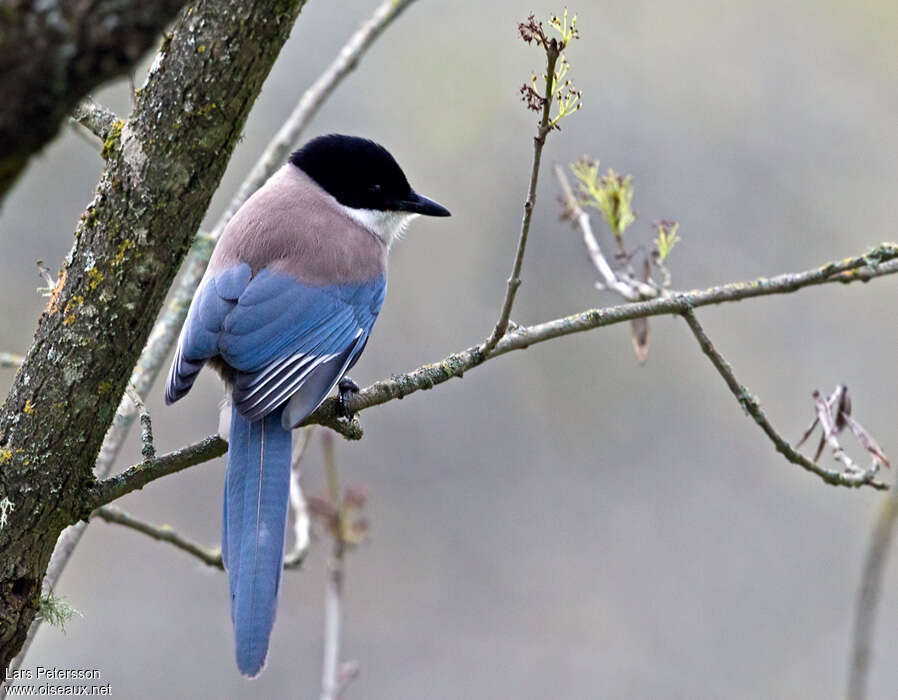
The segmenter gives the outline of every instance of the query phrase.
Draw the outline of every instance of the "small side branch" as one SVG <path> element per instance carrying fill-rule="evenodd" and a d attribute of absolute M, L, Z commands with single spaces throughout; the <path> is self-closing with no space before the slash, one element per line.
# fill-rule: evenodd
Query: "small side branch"
<path fill-rule="evenodd" d="M 0 368 L 18 368 L 22 364 L 24 357 L 10 353 L 2 352 L 0 355 Z"/>
<path fill-rule="evenodd" d="M 500 355 L 571 334 L 654 316 L 679 314 L 688 309 L 733 302 L 763 296 L 792 293 L 804 288 L 821 284 L 863 282 L 898 272 L 898 244 L 884 243 L 865 255 L 832 262 L 810 270 L 724 285 L 691 292 L 672 293 L 655 299 L 584 311 L 568 316 L 529 326 L 521 326 L 507 332 L 488 356 L 483 355 L 481 346 L 475 346 L 452 354 L 435 363 L 424 365 L 410 372 L 379 381 L 349 399 L 348 411 L 355 413 L 441 384 Z M 363 433 L 356 419 L 351 423 L 341 420 L 336 399 L 329 398 L 304 421 L 304 425 L 319 424 L 333 429 L 350 439 L 359 439 Z"/>
<path fill-rule="evenodd" d="M 120 525 L 127 528 L 145 535 L 157 541 L 168 543 L 198 559 L 203 563 L 211 567 L 224 570 L 222 558 L 220 549 L 206 547 L 184 537 L 168 525 L 157 525 L 143 521 L 114 506 L 103 506 L 91 513 L 91 519 L 98 518 L 108 523 Z M 298 568 L 301 564 L 305 549 L 300 552 L 294 551 L 284 558 L 284 570 Z"/>
<path fill-rule="evenodd" d="M 736 377 L 729 363 L 716 349 L 700 324 L 695 313 L 690 307 L 680 312 L 691 329 L 702 350 L 717 370 L 742 407 L 755 421 L 773 443 L 776 449 L 789 461 L 818 476 L 831 485 L 855 487 L 869 485 L 877 489 L 887 489 L 888 485 L 874 480 L 875 470 L 840 472 L 826 469 L 806 458 L 795 450 L 771 425 L 762 409 L 758 400 Z"/>
<path fill-rule="evenodd" d="M 217 435 L 208 437 L 199 442 L 151 460 L 147 460 L 131 467 L 119 474 L 103 481 L 97 485 L 93 501 L 90 505 L 91 510 L 111 502 L 157 479 L 222 456 L 227 450 L 227 442 Z"/>
<path fill-rule="evenodd" d="M 489 359 L 559 337 L 652 316 L 675 314 L 694 317 L 694 308 L 769 295 L 789 293 L 820 284 L 865 281 L 898 273 L 898 245 L 883 244 L 866 255 L 827 264 L 819 268 L 741 283 L 733 283 L 700 291 L 674 294 L 654 299 L 587 311 L 507 332 L 488 357 L 483 357 L 480 345 L 449 355 L 439 362 L 424 365 L 410 372 L 379 381 L 349 399 L 349 410 L 354 413 L 407 396 L 418 391 L 430 389 L 482 364 Z M 161 477 L 220 456 L 226 452 L 227 443 L 218 436 L 211 436 L 202 441 L 158 458 L 133 466 L 121 474 L 99 483 L 91 509 L 104 505 Z M 787 459 L 818 475 L 830 484 L 846 486 L 870 485 L 880 489 L 885 487 L 881 483 L 824 469 L 802 456 L 774 431 L 765 420 L 761 425 Z M 340 418 L 336 399 L 328 398 L 302 425 L 321 425 L 332 429 L 350 439 L 358 439 L 362 433 L 357 417 L 350 422 Z M 735 380 L 736 395 L 749 394 Z"/>
<path fill-rule="evenodd" d="M 107 139 L 118 119 L 116 115 L 109 109 L 98 104 L 89 97 L 81 101 L 73 110 L 71 118 L 74 122 L 86 128 L 103 142 Z"/>
<path fill-rule="evenodd" d="M 220 550 L 205 547 L 183 537 L 168 525 L 155 525 L 138 519 L 114 506 L 103 506 L 94 511 L 90 519 L 99 518 L 108 523 L 118 524 L 143 534 L 157 541 L 166 542 L 197 558 L 205 564 L 223 570 L 222 556 Z"/>

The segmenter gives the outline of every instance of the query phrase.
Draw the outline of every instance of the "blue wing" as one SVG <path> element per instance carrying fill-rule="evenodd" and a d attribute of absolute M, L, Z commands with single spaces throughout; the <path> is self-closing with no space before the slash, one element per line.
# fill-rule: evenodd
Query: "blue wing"
<path fill-rule="evenodd" d="M 316 287 L 303 284 L 291 276 L 263 269 L 252 278 L 248 264 L 242 264 L 218 273 L 204 282 L 191 305 L 166 389 L 166 402 L 171 403 L 187 393 L 204 362 L 218 355 L 234 371 L 232 394 L 234 407 L 250 421 L 257 420 L 290 400 L 283 414 L 284 428 L 293 427 L 318 406 L 362 352 L 384 299 L 387 284 L 384 275 L 363 283 Z"/>

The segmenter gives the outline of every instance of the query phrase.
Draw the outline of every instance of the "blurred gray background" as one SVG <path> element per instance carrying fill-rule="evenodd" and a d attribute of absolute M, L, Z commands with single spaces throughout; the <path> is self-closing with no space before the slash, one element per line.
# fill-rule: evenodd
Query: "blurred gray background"
<path fill-rule="evenodd" d="M 880 493 L 832 488 L 782 460 L 741 410 L 679 320 L 653 319 L 649 363 L 637 366 L 626 325 L 574 336 L 497 359 L 456 381 L 365 413 L 362 443 L 337 443 L 343 481 L 368 491 L 372 537 L 349 558 L 345 598 L 345 656 L 362 667 L 346 698 L 835 698 L 843 694 L 856 589 Z M 546 166 L 588 154 L 634 177 L 640 219 L 630 230 L 630 242 L 649 242 L 652 218 L 676 218 L 683 241 L 670 258 L 676 287 L 692 288 L 811 267 L 895 238 L 898 159 L 898 5 L 893 1 L 586 2 L 573 4 L 583 36 L 568 52 L 585 107 L 548 141 Z M 389 296 L 368 351 L 352 375 L 362 384 L 433 361 L 480 340 L 496 318 L 518 231 L 535 121 L 519 102 L 517 90 L 542 57 L 516 39 L 516 23 L 532 10 L 546 16 L 559 7 L 506 0 L 484 3 L 419 1 L 409 9 L 320 112 L 306 136 L 335 131 L 363 134 L 387 144 L 418 189 L 450 207 L 452 220 L 419 220 L 393 254 Z M 225 577 L 177 551 L 117 526 L 92 524 L 57 591 L 82 612 L 64 633 L 44 626 L 25 665 L 99 668 L 117 698 L 318 697 L 327 540 L 318 537 L 304 570 L 286 575 L 267 671 L 251 684 L 234 667 Z M 897 278 L 865 285 L 834 286 L 700 311 L 709 332 L 787 438 L 796 439 L 812 417 L 811 391 L 848 383 L 858 419 L 898 458 L 895 349 L 898 341 Z M 102 164 L 92 148 L 68 130 L 32 166 L 5 205 L 0 225 L 0 350 L 24 352 L 45 302 L 37 293 L 36 258 L 56 268 L 68 251 L 78 216 L 90 199 Z M 213 221 L 296 100 L 376 3 L 309 2 L 262 93 L 208 215 Z M 558 220 L 557 185 L 545 168 L 515 321 L 534 322 L 617 300 L 599 295 L 578 235 Z M 218 541 L 223 459 L 153 484 L 120 504 L 131 512 L 214 545 Z M 216 430 L 220 388 L 209 373 L 185 402 L 165 409 L 158 387 L 150 400 L 159 451 L 171 450 Z M 898 564 L 891 557 L 872 662 L 871 697 L 898 696 Z M 318 440 L 304 463 L 306 493 L 324 494 Z M 120 83 L 96 96 L 123 114 L 128 110 L 126 87 Z M 140 459 L 133 439 L 119 466 Z"/>

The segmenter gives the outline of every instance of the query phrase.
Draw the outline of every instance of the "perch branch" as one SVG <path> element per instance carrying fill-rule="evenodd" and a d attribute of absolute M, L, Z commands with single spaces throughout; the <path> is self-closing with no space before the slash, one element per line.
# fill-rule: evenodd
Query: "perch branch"
<path fill-rule="evenodd" d="M 223 570 L 222 558 L 220 550 L 202 546 L 183 537 L 168 525 L 155 525 L 138 519 L 114 506 L 103 506 L 94 511 L 90 519 L 99 518 L 106 522 L 123 526 L 161 542 L 166 542 L 197 558 L 205 564 Z"/>
<path fill-rule="evenodd" d="M 348 400 L 348 410 L 353 413 L 433 387 L 480 365 L 487 359 L 559 337 L 642 318 L 671 314 L 680 314 L 691 308 L 739 301 L 755 297 L 791 293 L 810 286 L 832 283 L 864 282 L 898 272 L 898 245 L 885 242 L 865 255 L 828 263 L 815 269 L 688 292 L 676 293 L 654 299 L 598 309 L 591 309 L 569 316 L 526 327 L 518 327 L 507 333 L 486 358 L 478 345 L 448 356 L 436 363 L 425 365 L 408 373 L 380 381 L 368 387 Z M 305 425 L 320 424 L 331 428 L 350 439 L 361 438 L 361 428 L 357 421 L 347 422 L 340 419 L 336 399 L 328 399 L 305 421 Z"/>
<path fill-rule="evenodd" d="M 702 350 L 720 374 L 731 391 L 745 411 L 750 415 L 773 443 L 776 449 L 789 461 L 818 476 L 830 485 L 856 487 L 867 485 L 880 489 L 887 489 L 887 485 L 873 480 L 877 469 L 839 472 L 827 469 L 808 459 L 795 450 L 773 427 L 768 420 L 757 398 L 749 392 L 747 388 L 739 382 L 728 362 L 716 349 L 700 324 L 695 313 L 690 307 L 680 313 L 691 329 Z"/>
<path fill-rule="evenodd" d="M 349 409 L 354 413 L 431 388 L 478 366 L 489 359 L 559 337 L 647 317 L 671 314 L 683 315 L 697 307 L 733 302 L 760 296 L 790 293 L 806 287 L 828 283 L 866 281 L 898 272 L 898 246 L 884 243 L 866 255 L 827 264 L 815 269 L 747 282 L 729 284 L 703 290 L 676 294 L 651 300 L 591 310 L 530 326 L 516 328 L 505 335 L 489 357 L 482 357 L 479 345 L 448 356 L 438 362 L 374 383 L 349 399 Z M 139 464 L 100 484 L 95 507 L 107 503 L 160 477 L 218 456 L 224 452 L 225 441 L 213 436 L 155 461 L 181 459 L 184 465 L 170 470 Z M 360 439 L 362 432 L 357 416 L 350 422 L 339 417 L 336 398 L 328 398 L 302 425 L 321 425 L 332 429 L 349 439 Z M 813 472 L 832 485 L 858 486 L 867 483 L 854 477 L 823 469 L 798 453 L 768 425 L 764 430 L 773 440 L 773 434 L 788 451 L 783 453 L 788 460 Z M 869 482 L 875 488 L 883 488 L 878 482 Z"/>

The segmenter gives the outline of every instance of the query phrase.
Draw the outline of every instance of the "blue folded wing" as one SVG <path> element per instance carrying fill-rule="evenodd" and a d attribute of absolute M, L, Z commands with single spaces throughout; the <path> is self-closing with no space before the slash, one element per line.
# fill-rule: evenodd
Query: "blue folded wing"
<path fill-rule="evenodd" d="M 246 289 L 252 278 L 250 265 L 242 263 L 214 275 L 205 277 L 197 290 L 183 326 L 165 390 L 165 403 L 171 404 L 185 395 L 191 388 L 200 370 L 207 360 L 219 354 L 219 342 L 224 322 L 228 315 L 236 306 L 241 295 Z"/>
<path fill-rule="evenodd" d="M 204 282 L 191 306 L 166 389 L 166 399 L 170 404 L 188 391 L 204 362 L 217 355 L 234 370 L 232 393 L 234 407 L 250 421 L 258 420 L 289 401 L 283 416 L 284 428 L 294 427 L 320 404 L 363 350 L 383 302 L 386 289 L 385 276 L 380 276 L 367 282 L 324 286 L 305 285 L 289 275 L 264 269 L 251 278 L 249 266 L 242 264 L 217 274 Z"/>

